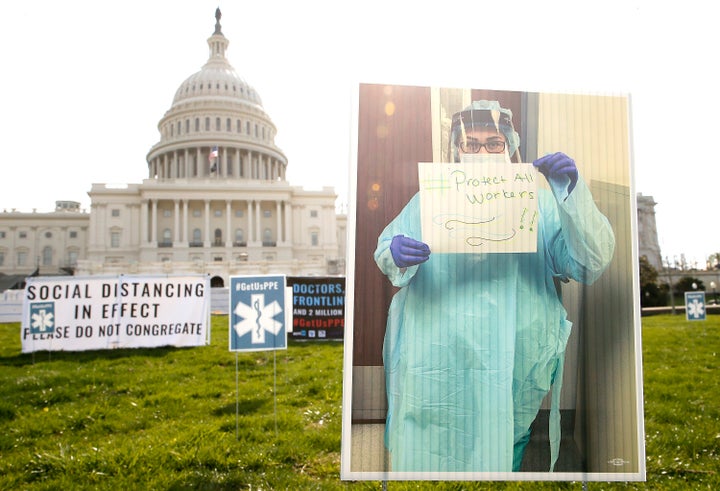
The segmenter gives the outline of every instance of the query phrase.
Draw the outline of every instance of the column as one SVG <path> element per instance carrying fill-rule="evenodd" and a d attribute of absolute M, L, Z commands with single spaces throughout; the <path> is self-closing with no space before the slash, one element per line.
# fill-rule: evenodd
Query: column
<path fill-rule="evenodd" d="M 189 244 L 188 226 L 189 220 L 189 200 L 185 199 L 183 202 L 183 234 L 182 239 L 184 246 L 190 245 Z"/>
<path fill-rule="evenodd" d="M 151 242 L 153 246 L 157 246 L 157 215 L 158 199 L 152 200 L 151 229 Z"/>
<path fill-rule="evenodd" d="M 141 225 L 141 245 L 145 246 L 148 242 L 148 200 L 143 199 L 141 203 L 141 215 L 140 219 Z"/>
<path fill-rule="evenodd" d="M 225 247 L 232 247 L 234 236 L 231 229 L 232 225 L 231 219 L 232 217 L 232 206 L 231 208 L 232 200 L 226 200 L 226 232 Z"/>
<path fill-rule="evenodd" d="M 281 201 L 277 199 L 276 204 L 276 245 L 280 245 L 283 241 L 283 235 L 281 215 Z"/>
<path fill-rule="evenodd" d="M 180 227 L 179 204 L 179 200 L 175 199 L 174 202 L 174 246 L 177 246 L 180 241 Z"/>
<path fill-rule="evenodd" d="M 235 174 L 236 178 L 240 178 L 242 176 L 241 171 L 241 167 L 240 152 L 239 148 L 235 148 L 235 165 L 234 163 L 235 170 Z"/>
<path fill-rule="evenodd" d="M 257 200 L 255 210 L 256 220 L 255 227 L 256 225 L 255 235 L 256 241 L 261 244 L 262 241 L 261 226 L 261 218 L 260 214 L 261 210 L 261 202 Z"/>
<path fill-rule="evenodd" d="M 247 211 L 248 221 L 247 234 L 247 238 L 246 242 L 250 245 L 254 240 L 253 233 L 253 226 L 254 228 L 253 219 L 253 201 L 248 199 L 247 204 Z"/>
<path fill-rule="evenodd" d="M 290 201 L 284 201 L 285 223 L 285 242 L 292 245 L 291 230 L 292 206 Z"/>
<path fill-rule="evenodd" d="M 202 166 L 202 161 L 201 156 L 202 158 L 201 148 L 197 146 L 196 151 L 196 159 L 195 163 L 196 169 L 195 173 L 196 172 L 194 177 L 204 177 L 204 174 Z"/>
<path fill-rule="evenodd" d="M 205 232 L 205 236 L 204 247 L 209 247 L 211 243 L 210 230 L 210 200 L 204 200 L 205 207 L 204 208 Z"/>

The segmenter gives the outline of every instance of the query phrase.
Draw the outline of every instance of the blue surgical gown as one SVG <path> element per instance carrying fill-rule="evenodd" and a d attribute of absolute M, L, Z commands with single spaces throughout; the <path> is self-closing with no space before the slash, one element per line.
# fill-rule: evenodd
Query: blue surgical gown
<path fill-rule="evenodd" d="M 427 262 L 407 268 L 396 267 L 389 248 L 392 238 L 399 234 L 421 240 L 419 193 L 415 195 L 396 218 L 382 231 L 374 257 L 379 268 L 399 290 L 393 297 L 388 315 L 383 351 L 388 403 L 385 440 L 391 454 L 392 471 L 469 472 L 504 472 L 519 469 L 529 429 L 556 378 L 561 373 L 566 343 L 572 327 L 556 290 L 555 278 L 592 284 L 609 264 L 614 252 L 614 235 L 607 218 L 599 212 L 582 177 L 568 196 L 566 183 L 550 182 L 552 192 L 540 189 L 537 246 L 536 253 L 432 254 Z M 551 468 L 558 453 L 555 440 Z M 554 415 L 559 420 L 556 399 Z"/>

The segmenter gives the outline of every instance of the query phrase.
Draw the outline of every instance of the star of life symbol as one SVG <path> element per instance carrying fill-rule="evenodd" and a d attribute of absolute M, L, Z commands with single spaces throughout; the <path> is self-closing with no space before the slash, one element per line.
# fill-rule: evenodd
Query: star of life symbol
<path fill-rule="evenodd" d="M 252 344 L 265 344 L 265 333 L 269 332 L 276 336 L 283 327 L 283 323 L 273 319 L 276 315 L 282 312 L 282 309 L 276 300 L 265 306 L 265 294 L 252 294 L 250 305 L 239 302 L 235 308 L 233 313 L 244 319 L 233 326 L 237 334 L 241 337 L 251 332 L 251 340 Z"/>
<path fill-rule="evenodd" d="M 54 314 L 51 310 L 40 308 L 31 313 L 31 321 L 30 325 L 32 334 L 40 334 L 51 331 L 54 326 Z"/>
<path fill-rule="evenodd" d="M 703 302 L 701 302 L 697 299 L 693 299 L 687 306 L 688 310 L 688 316 L 697 319 L 702 318 L 705 314 L 705 307 Z"/>

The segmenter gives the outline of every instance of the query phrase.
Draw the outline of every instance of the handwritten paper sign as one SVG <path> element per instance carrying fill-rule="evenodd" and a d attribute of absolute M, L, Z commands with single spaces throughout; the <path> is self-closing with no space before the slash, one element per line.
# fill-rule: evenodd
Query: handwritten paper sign
<path fill-rule="evenodd" d="M 495 161 L 490 162 L 442 163 L 419 163 L 419 180 L 421 212 L 422 240 L 428 244 L 434 253 L 499 253 L 536 252 L 537 241 L 538 209 L 537 173 L 532 164 L 521 164 Z"/>

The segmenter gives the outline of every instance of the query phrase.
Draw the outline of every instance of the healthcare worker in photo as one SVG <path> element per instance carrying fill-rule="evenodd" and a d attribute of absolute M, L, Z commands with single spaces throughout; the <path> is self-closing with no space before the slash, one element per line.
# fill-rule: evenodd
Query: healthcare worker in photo
<path fill-rule="evenodd" d="M 393 297 L 388 315 L 383 351 L 388 403 L 385 438 L 393 472 L 494 472 L 519 471 L 530 428 L 550 388 L 554 386 L 550 425 L 551 471 L 557 458 L 559 443 L 559 397 L 565 348 L 572 325 L 560 300 L 556 280 L 592 283 L 600 276 L 612 259 L 615 243 L 612 227 L 596 206 L 573 160 L 563 153 L 553 153 L 532 163 L 545 178 L 551 191 L 539 189 L 537 251 L 532 253 L 434 253 L 422 242 L 418 193 L 380 235 L 374 257 L 378 267 L 399 290 Z M 452 158 L 458 162 L 470 154 L 496 154 L 507 160 L 518 152 L 519 136 L 512 125 L 512 113 L 494 101 L 476 101 L 452 118 L 450 141 Z"/>

